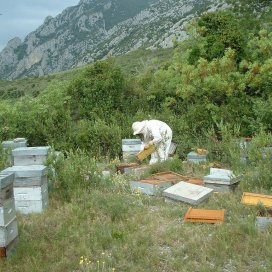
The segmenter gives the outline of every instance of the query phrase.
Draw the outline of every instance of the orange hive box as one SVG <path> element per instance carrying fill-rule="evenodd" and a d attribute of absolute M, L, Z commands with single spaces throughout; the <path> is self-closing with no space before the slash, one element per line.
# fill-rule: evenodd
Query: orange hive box
<path fill-rule="evenodd" d="M 198 209 L 194 209 L 191 207 L 190 207 L 185 215 L 184 220 L 184 222 L 191 222 L 208 223 L 212 224 L 217 223 L 221 223 L 225 220 L 224 219 L 225 210 L 210 210 Z"/>
<path fill-rule="evenodd" d="M 147 149 L 142 150 L 142 151 L 137 154 L 137 158 L 142 161 L 143 160 L 153 153 L 155 150 L 155 145 L 149 145 L 151 146 Z"/>
<path fill-rule="evenodd" d="M 116 164 L 116 168 L 117 172 L 124 173 L 124 169 L 127 168 L 136 167 L 140 165 L 137 163 L 122 163 L 117 165 Z"/>
<path fill-rule="evenodd" d="M 244 192 L 241 199 L 241 203 L 249 205 L 257 205 L 261 204 L 265 206 L 266 207 L 272 207 L 272 196 L 270 195 L 258 194 L 246 192 Z"/>
<path fill-rule="evenodd" d="M 174 184 L 180 181 L 182 181 L 198 185 L 203 185 L 204 183 L 202 179 L 198 178 L 196 178 L 188 176 L 184 176 L 174 172 L 168 171 L 166 172 L 161 172 L 151 175 L 151 177 L 156 179 L 169 181 L 173 183 Z"/>

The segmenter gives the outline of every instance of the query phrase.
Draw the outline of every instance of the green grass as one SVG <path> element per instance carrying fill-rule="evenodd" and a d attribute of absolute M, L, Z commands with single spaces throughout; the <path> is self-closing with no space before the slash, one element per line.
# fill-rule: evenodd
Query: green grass
<path fill-rule="evenodd" d="M 160 271 L 262 271 L 272 271 L 272 229 L 265 232 L 260 232 L 254 227 L 257 208 L 240 204 L 242 192 L 249 189 L 244 177 L 235 193 L 220 193 L 214 194 L 205 202 L 197 206 L 197 208 L 218 209 L 225 209 L 225 222 L 217 225 L 184 223 L 183 218 L 190 205 L 179 202 L 166 202 L 162 196 L 147 196 L 128 190 L 128 177 L 114 175 L 110 183 L 101 187 L 73 187 L 73 191 L 69 202 L 62 201 L 57 190 L 50 191 L 50 206 L 43 214 L 23 216 L 17 213 L 19 228 L 19 243 L 13 254 L 8 258 L 0 259 L 0 271 L 10 272 L 49 271 L 59 272 L 68 271 Z M 195 173 L 205 172 L 205 164 L 193 167 Z M 185 167 L 182 171 L 186 175 L 189 170 Z M 177 159 L 174 164 L 176 168 Z M 124 186 L 120 187 L 122 182 Z"/>

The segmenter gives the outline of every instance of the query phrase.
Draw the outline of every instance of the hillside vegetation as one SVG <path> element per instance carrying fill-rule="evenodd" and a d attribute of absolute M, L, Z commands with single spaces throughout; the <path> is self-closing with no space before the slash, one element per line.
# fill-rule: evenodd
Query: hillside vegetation
<path fill-rule="evenodd" d="M 0 102 L 0 139 L 5 140 L 20 137 L 27 138 L 30 146 L 51 145 L 52 149 L 62 151 L 63 156 L 56 160 L 53 153 L 48 162 L 50 169 L 50 207 L 41 215 L 18 216 L 20 241 L 17 249 L 10 258 L 0 261 L 0 271 L 136 271 L 200 271 L 272 271 L 272 244 L 271 228 L 264 232 L 258 231 L 254 225 L 258 207 L 245 206 L 239 202 L 244 191 L 272 194 L 271 152 L 263 156 L 263 147 L 272 147 L 272 34 L 269 22 L 270 6 L 267 1 L 253 1 L 262 5 L 264 12 L 253 18 L 248 16 L 251 7 L 241 10 L 239 6 L 233 10 L 208 13 L 193 21 L 188 29 L 189 38 L 183 43 L 175 43 L 175 49 L 162 56 L 151 56 L 149 51 L 140 56 L 127 55 L 119 59 L 109 58 L 77 70 L 29 81 L 1 82 L 2 86 L 36 84 L 30 91 L 27 86 L 18 100 L 7 89 Z M 225 223 L 219 225 L 197 224 L 184 224 L 183 218 L 189 206 L 185 204 L 165 202 L 163 197 L 149 197 L 130 190 L 128 181 L 131 177 L 115 173 L 115 165 L 121 161 L 121 139 L 132 138 L 131 122 L 151 118 L 163 120 L 172 127 L 174 141 L 179 145 L 174 159 L 152 167 L 147 175 L 161 171 L 171 171 L 201 177 L 208 173 L 210 167 L 218 165 L 231 169 L 238 175 L 242 175 L 242 179 L 235 193 L 223 194 L 214 194 L 198 208 L 226 209 Z M 197 147 L 208 148 L 208 163 L 193 165 L 183 162 L 187 153 Z M 240 164 L 241 151 L 239 143 L 246 136 L 253 137 L 251 148 L 246 152 L 251 164 Z M 1 151 L 1 169 L 8 165 L 5 152 Z M 101 176 L 104 169 L 111 170 L 112 175 L 106 179 Z"/>

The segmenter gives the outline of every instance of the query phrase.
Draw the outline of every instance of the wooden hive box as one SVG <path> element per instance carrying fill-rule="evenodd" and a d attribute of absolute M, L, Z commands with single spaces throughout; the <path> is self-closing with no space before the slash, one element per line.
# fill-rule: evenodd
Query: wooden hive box
<path fill-rule="evenodd" d="M 188 183 L 182 181 L 164 190 L 163 195 L 168 198 L 172 200 L 180 201 L 194 205 L 196 205 L 206 200 L 210 196 L 213 191 L 212 189 L 197 185 Z"/>
<path fill-rule="evenodd" d="M 271 208 L 272 206 L 272 196 L 270 195 L 258 194 L 246 192 L 244 192 L 242 196 L 241 201 L 242 204 L 253 205 L 263 205 L 263 206 Z"/>
<path fill-rule="evenodd" d="M 41 186 L 27 187 L 14 187 L 14 191 L 15 205 L 16 210 L 22 213 L 22 214 L 35 213 L 39 213 L 43 212 L 44 209 L 48 207 L 48 201 L 49 203 L 48 194 L 48 184 L 46 183 Z"/>
<path fill-rule="evenodd" d="M 122 163 L 117 165 L 116 166 L 116 171 L 123 174 L 125 172 L 125 168 L 126 169 L 134 167 L 138 167 L 140 165 L 137 163 Z"/>
<path fill-rule="evenodd" d="M 24 166 L 15 166 L 7 168 L 1 172 L 11 174 L 13 173 L 15 178 L 14 179 L 14 187 L 25 187 L 40 186 L 46 183 L 47 183 L 47 166 L 41 165 L 28 165 Z"/>
<path fill-rule="evenodd" d="M 0 205 L 0 226 L 2 226 L 2 227 L 6 225 L 10 222 L 16 217 L 15 202 L 14 198 L 9 198 L 1 204 Z"/>
<path fill-rule="evenodd" d="M 14 166 L 18 166 L 35 165 L 43 165 L 46 161 L 47 160 L 50 149 L 50 147 L 48 146 L 42 146 L 38 147 L 22 147 L 14 149 L 12 152 L 14 162 Z"/>
<path fill-rule="evenodd" d="M 122 139 L 122 145 L 123 159 L 126 163 L 127 162 L 132 158 L 136 157 L 139 152 L 140 152 L 141 148 L 141 140 L 139 139 Z"/>
<path fill-rule="evenodd" d="M 151 195 L 157 195 L 161 194 L 163 190 L 173 185 L 172 184 L 170 181 L 163 181 L 155 179 L 150 178 L 148 179 L 144 179 L 132 181 L 130 181 L 130 185 L 131 189 L 141 190 L 140 191 L 144 194 Z"/>
<path fill-rule="evenodd" d="M 168 172 L 161 172 L 151 175 L 151 178 L 154 178 L 160 180 L 171 181 L 173 185 L 181 181 L 187 182 L 193 184 L 199 185 L 203 185 L 204 183 L 202 179 L 188 176 L 186 176 L 170 171 L 166 171 Z"/>
<path fill-rule="evenodd" d="M 1 172 L 0 173 L 0 205 L 2 205 L 7 199 L 12 198 L 13 198 L 14 194 L 13 193 L 13 188 L 14 176 L 16 176 L 12 173 L 4 173 L 3 171 Z"/>
<path fill-rule="evenodd" d="M 205 162 L 207 159 L 206 160 L 207 156 L 208 155 L 201 155 L 196 152 L 192 151 L 193 152 L 189 152 L 187 155 L 187 161 L 193 162 L 194 163 L 198 163 Z"/>
<path fill-rule="evenodd" d="M 19 240 L 18 235 L 16 238 L 11 241 L 8 245 L 4 246 L 0 246 L 0 257 L 9 257 L 15 249 L 17 245 Z"/>
<path fill-rule="evenodd" d="M 222 223 L 224 220 L 225 210 L 215 210 L 197 209 L 193 209 L 191 206 L 186 213 L 184 218 L 184 222 L 188 222 L 207 223 L 213 224 L 218 223 Z"/>
<path fill-rule="evenodd" d="M 17 220 L 15 217 L 13 220 L 8 223 L 8 224 L 4 226 L 0 226 L 0 247 L 5 247 L 9 245 L 18 235 L 18 225 Z"/>
<path fill-rule="evenodd" d="M 2 144 L 3 149 L 10 149 L 12 150 L 16 148 L 22 147 L 26 147 L 27 145 L 27 140 L 24 138 L 17 138 L 13 140 L 3 141 Z"/>

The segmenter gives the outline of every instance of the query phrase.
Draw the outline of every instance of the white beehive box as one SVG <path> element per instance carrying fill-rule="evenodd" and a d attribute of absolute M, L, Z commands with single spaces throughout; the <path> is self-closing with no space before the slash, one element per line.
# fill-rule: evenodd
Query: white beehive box
<path fill-rule="evenodd" d="M 33 213 L 33 212 L 40 213 L 46 208 L 48 207 L 48 187 L 47 183 L 46 183 L 41 186 L 29 187 L 14 187 L 14 191 L 15 205 L 16 210 L 24 214 Z"/>
<path fill-rule="evenodd" d="M 6 225 L 16 217 L 15 203 L 14 198 L 10 198 L 4 202 L 0 206 L 0 226 L 4 226 Z"/>
<path fill-rule="evenodd" d="M 122 145 L 123 159 L 124 161 L 128 161 L 132 158 L 134 157 L 140 152 L 141 148 L 141 144 L 142 144 L 140 139 L 122 139 Z"/>
<path fill-rule="evenodd" d="M 2 204 L 8 199 L 13 197 L 13 190 L 14 174 L 12 173 L 6 173 L 0 172 L 0 205 Z"/>
<path fill-rule="evenodd" d="M 215 168 L 210 168 L 210 174 L 206 176 L 204 176 L 204 183 L 222 184 L 223 185 L 231 185 L 235 183 L 237 183 L 240 178 L 238 175 L 238 177 L 234 175 L 234 173 L 230 170 Z"/>
<path fill-rule="evenodd" d="M 238 184 L 240 179 L 240 176 L 235 176 L 233 172 L 230 170 L 215 168 L 210 168 L 210 174 L 206 176 L 203 177 L 204 183 L 206 188 L 207 187 L 213 189 L 217 192 L 230 192 L 234 191 Z"/>
<path fill-rule="evenodd" d="M 180 201 L 194 205 L 196 205 L 202 202 L 208 198 L 211 194 L 213 191 L 212 189 L 197 185 L 188 183 L 182 181 L 164 190 L 163 194 L 164 196 L 173 200 Z"/>
<path fill-rule="evenodd" d="M 24 138 L 17 138 L 13 140 L 3 141 L 2 143 L 2 147 L 5 149 L 10 149 L 12 150 L 16 148 L 22 147 L 26 147 L 27 145 L 27 140 Z"/>
<path fill-rule="evenodd" d="M 18 166 L 35 165 L 41 165 L 45 163 L 48 157 L 48 154 L 50 150 L 50 146 L 42 146 L 38 147 L 22 147 L 14 149 L 12 152 L 14 162 L 14 166 Z"/>
<path fill-rule="evenodd" d="M 8 224 L 4 226 L 0 226 L 0 247 L 4 247 L 10 244 L 18 235 L 18 225 L 17 220 L 15 217 L 13 220 L 8 223 Z"/>
<path fill-rule="evenodd" d="M 157 195 L 162 193 L 162 191 L 171 186 L 172 186 L 172 183 L 169 181 L 164 181 L 153 179 L 144 179 L 140 180 L 130 181 L 130 186 L 132 190 L 139 190 L 141 193 L 149 195 Z"/>
<path fill-rule="evenodd" d="M 207 155 L 201 155 L 196 152 L 192 151 L 193 152 L 188 153 L 187 157 L 187 161 L 189 161 L 195 163 L 206 162 Z"/>
<path fill-rule="evenodd" d="M 25 166 L 15 166 L 7 168 L 1 172 L 6 173 L 14 173 L 15 178 L 14 179 L 14 187 L 23 187 L 40 186 L 47 182 L 47 166 L 41 165 L 29 165 Z"/>

